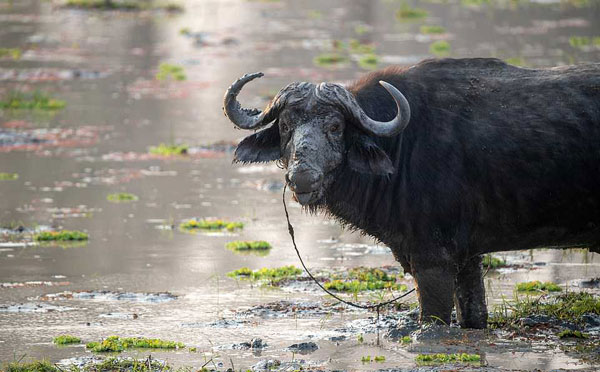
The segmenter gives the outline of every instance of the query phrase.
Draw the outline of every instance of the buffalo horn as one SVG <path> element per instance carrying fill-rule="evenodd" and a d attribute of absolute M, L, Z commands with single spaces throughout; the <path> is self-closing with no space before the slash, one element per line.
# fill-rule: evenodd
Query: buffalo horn
<path fill-rule="evenodd" d="M 271 108 L 271 105 L 264 111 L 242 108 L 240 104 L 237 100 L 237 96 L 245 84 L 264 75 L 262 72 L 256 72 L 258 73 L 246 74 L 233 83 L 227 90 L 224 97 L 224 105 L 223 109 L 225 114 L 234 125 L 241 129 L 256 129 L 268 124 L 273 119 L 269 120 Z"/>

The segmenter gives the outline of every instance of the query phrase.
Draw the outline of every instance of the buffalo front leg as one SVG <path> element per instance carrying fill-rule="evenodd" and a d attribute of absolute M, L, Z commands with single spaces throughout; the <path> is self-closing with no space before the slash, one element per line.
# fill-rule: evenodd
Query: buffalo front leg
<path fill-rule="evenodd" d="M 453 306 L 453 298 L 455 278 L 455 273 L 451 270 L 454 266 L 453 263 L 440 260 L 423 262 L 411 262 L 412 273 L 416 281 L 418 297 L 420 308 L 420 323 L 431 323 L 440 322 L 449 325 L 451 320 L 451 314 Z"/>
<path fill-rule="evenodd" d="M 457 274 L 455 284 L 455 292 L 454 299 L 456 307 L 457 319 L 461 327 L 482 329 L 487 327 L 487 308 L 485 300 L 485 290 L 482 273 L 481 255 L 469 260 L 466 264 Z"/>

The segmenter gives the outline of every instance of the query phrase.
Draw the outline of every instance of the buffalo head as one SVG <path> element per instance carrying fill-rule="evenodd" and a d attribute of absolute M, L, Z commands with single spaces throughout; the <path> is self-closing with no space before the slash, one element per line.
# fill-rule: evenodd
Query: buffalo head
<path fill-rule="evenodd" d="M 242 108 L 236 97 L 244 85 L 255 78 L 262 77 L 262 73 L 246 74 L 230 86 L 224 97 L 224 113 L 240 129 L 256 129 L 269 126 L 243 139 L 235 150 L 235 161 L 248 163 L 280 160 L 287 170 L 285 178 L 300 204 L 307 206 L 315 206 L 324 203 L 325 192 L 335 179 L 336 172 L 345 162 L 355 171 L 380 175 L 388 175 L 394 172 L 394 167 L 385 152 L 377 146 L 370 136 L 392 137 L 402 132 L 410 120 L 410 107 L 404 95 L 390 84 L 380 80 L 381 85 L 391 94 L 397 104 L 397 116 L 389 122 L 376 121 L 367 116 L 351 92 L 339 84 L 327 83 L 315 84 L 304 82 L 289 84 L 277 94 L 264 111 Z"/>

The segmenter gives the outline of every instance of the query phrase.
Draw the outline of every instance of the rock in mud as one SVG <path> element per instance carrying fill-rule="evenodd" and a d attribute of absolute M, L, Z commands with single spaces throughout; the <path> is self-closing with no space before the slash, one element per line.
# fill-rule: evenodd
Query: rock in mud
<path fill-rule="evenodd" d="M 552 323 L 552 318 L 548 316 L 544 315 L 542 315 L 535 314 L 527 317 L 520 318 L 518 323 L 522 326 L 533 326 L 541 324 L 547 324 Z"/>
<path fill-rule="evenodd" d="M 582 316 L 582 320 L 585 324 L 585 328 L 593 328 L 600 327 L 600 315 L 595 314 L 591 313 L 587 313 Z"/>
<path fill-rule="evenodd" d="M 263 360 L 251 367 L 252 371 L 260 372 L 261 371 L 272 371 L 280 366 L 281 366 L 281 362 L 282 361 L 269 359 L 270 360 Z"/>
<path fill-rule="evenodd" d="M 286 348 L 290 351 L 301 354 L 309 354 L 317 350 L 318 349 L 318 345 L 316 343 L 312 342 L 304 342 L 302 343 L 294 344 Z"/>

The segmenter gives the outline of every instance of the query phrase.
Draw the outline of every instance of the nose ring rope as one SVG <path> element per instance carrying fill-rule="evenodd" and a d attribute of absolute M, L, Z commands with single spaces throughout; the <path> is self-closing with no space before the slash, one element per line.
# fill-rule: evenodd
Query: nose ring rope
<path fill-rule="evenodd" d="M 302 266 L 311 279 L 325 292 L 337 300 L 347 305 L 357 308 L 369 310 L 375 309 L 377 313 L 377 325 L 379 321 L 380 310 L 381 308 L 397 301 L 415 291 L 414 288 L 390 300 L 373 305 L 364 305 L 345 300 L 341 298 L 327 289 L 314 277 L 305 264 L 298 249 L 295 239 L 294 229 L 290 221 L 289 214 L 287 208 L 285 197 L 287 186 L 287 181 L 283 187 L 282 199 L 285 213 L 288 227 L 288 231 L 292 241 L 294 248 Z"/>

